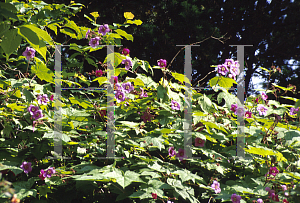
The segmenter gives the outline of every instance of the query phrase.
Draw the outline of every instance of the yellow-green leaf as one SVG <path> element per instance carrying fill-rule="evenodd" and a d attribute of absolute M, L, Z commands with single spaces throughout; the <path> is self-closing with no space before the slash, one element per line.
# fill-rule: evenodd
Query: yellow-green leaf
<path fill-rule="evenodd" d="M 89 13 L 95 18 L 99 17 L 99 13 L 97 12 L 91 12 L 93 13 Z"/>
<path fill-rule="evenodd" d="M 34 72 L 40 80 L 46 80 L 44 81 L 49 82 L 55 84 L 54 81 L 54 74 L 51 70 L 47 68 L 43 61 L 42 62 L 39 58 L 35 58 L 36 62 L 36 64 L 32 66 L 31 70 L 33 74 Z"/>
<path fill-rule="evenodd" d="M 8 107 L 12 109 L 13 112 L 15 110 L 20 111 L 24 111 L 22 110 L 27 107 L 23 106 L 19 106 L 15 103 L 10 104 L 9 102 L 7 105 L 7 107 Z"/>
<path fill-rule="evenodd" d="M 92 82 L 97 81 L 98 81 L 99 85 L 100 86 L 105 83 L 107 82 L 107 78 L 105 77 L 97 77 L 97 78 L 92 81 Z"/>
<path fill-rule="evenodd" d="M 142 21 L 141 20 L 137 20 L 131 21 L 133 20 L 127 20 L 126 22 L 130 24 L 132 24 L 141 25 L 142 23 Z"/>

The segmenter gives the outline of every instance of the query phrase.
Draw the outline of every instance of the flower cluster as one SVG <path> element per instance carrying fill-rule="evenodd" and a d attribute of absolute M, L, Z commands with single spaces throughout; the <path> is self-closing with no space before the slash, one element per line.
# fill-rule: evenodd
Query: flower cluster
<path fill-rule="evenodd" d="M 252 118 L 252 112 L 248 111 L 244 112 L 244 109 L 242 107 L 238 107 L 238 105 L 236 104 L 232 104 L 230 110 L 234 112 L 236 116 L 237 115 L 240 117 Z"/>
<path fill-rule="evenodd" d="M 88 30 L 86 34 L 85 38 L 90 40 L 89 43 L 89 45 L 93 48 L 94 48 L 99 45 L 100 39 L 101 41 L 102 36 L 104 36 L 109 32 L 111 31 L 108 25 L 109 24 L 103 24 L 105 25 L 100 25 L 99 30 L 98 28 L 98 33 L 94 32 L 89 29 Z"/>
<path fill-rule="evenodd" d="M 220 65 L 218 65 L 218 73 L 226 77 L 232 78 L 232 79 L 236 80 L 236 76 L 238 76 L 240 72 L 239 69 L 240 65 L 238 61 L 234 61 L 233 59 L 226 59 L 224 64 Z"/>

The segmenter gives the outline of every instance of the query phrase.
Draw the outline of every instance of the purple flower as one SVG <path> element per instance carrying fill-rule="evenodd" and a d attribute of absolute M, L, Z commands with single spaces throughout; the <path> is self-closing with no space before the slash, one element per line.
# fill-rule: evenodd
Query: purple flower
<path fill-rule="evenodd" d="M 265 190 L 268 192 L 271 190 L 270 187 L 266 187 Z"/>
<path fill-rule="evenodd" d="M 236 61 L 231 65 L 237 68 L 238 72 L 237 76 L 238 74 L 239 76 L 240 70 L 239 72 L 240 65 L 238 61 Z"/>
<path fill-rule="evenodd" d="M 292 107 L 290 110 L 290 115 L 296 115 L 299 110 L 299 107 L 296 109 Z"/>
<path fill-rule="evenodd" d="M 20 168 L 24 170 L 24 173 L 28 174 L 28 173 L 32 171 L 31 162 L 26 162 L 24 161 L 20 167 Z"/>
<path fill-rule="evenodd" d="M 201 146 L 199 147 L 204 147 L 205 141 L 206 140 L 202 140 L 202 139 L 197 137 L 196 139 L 195 137 L 195 145 L 196 147 Z"/>
<path fill-rule="evenodd" d="M 126 60 L 125 58 L 122 62 L 122 64 L 125 64 L 125 69 L 128 70 L 129 70 L 132 65 L 132 61 L 128 58 Z"/>
<path fill-rule="evenodd" d="M 234 112 L 236 112 L 236 110 L 238 106 L 237 104 L 232 104 L 230 110 Z"/>
<path fill-rule="evenodd" d="M 34 115 L 36 111 L 40 110 L 39 109 L 39 107 L 32 105 L 30 105 L 27 110 L 31 115 Z"/>
<path fill-rule="evenodd" d="M 109 114 L 108 118 L 111 120 L 113 120 L 114 116 L 114 112 L 110 111 Z"/>
<path fill-rule="evenodd" d="M 39 104 L 47 105 L 47 102 L 49 102 L 48 95 L 46 94 L 42 95 L 38 95 L 37 97 L 38 103 Z"/>
<path fill-rule="evenodd" d="M 160 68 L 166 67 L 167 61 L 165 59 L 161 59 L 156 62 L 158 62 L 158 66 L 162 67 Z"/>
<path fill-rule="evenodd" d="M 115 85 L 116 89 L 115 87 L 117 93 L 117 91 L 123 91 L 123 89 L 122 85 L 121 85 L 118 83 L 116 83 Z"/>
<path fill-rule="evenodd" d="M 261 94 L 262 99 L 266 101 L 268 97 L 263 91 Z"/>
<path fill-rule="evenodd" d="M 103 24 L 105 25 L 100 25 L 98 32 L 100 35 L 100 32 L 103 36 L 107 34 L 106 33 L 110 31 L 108 24 Z"/>
<path fill-rule="evenodd" d="M 118 103 L 122 101 L 125 101 L 125 95 L 123 91 L 117 91 L 117 92 L 115 96 L 117 100 Z"/>
<path fill-rule="evenodd" d="M 243 107 L 239 107 L 237 108 L 236 109 L 235 114 L 239 116 L 239 117 L 243 117 L 244 115 L 244 108 Z"/>
<path fill-rule="evenodd" d="M 263 203 L 263 201 L 260 197 L 258 200 L 257 198 L 257 203 Z"/>
<path fill-rule="evenodd" d="M 259 106 L 258 104 L 257 111 L 259 111 L 259 115 L 261 116 L 262 115 L 266 116 L 267 112 L 268 109 L 262 105 L 260 104 Z"/>
<path fill-rule="evenodd" d="M 36 52 L 33 48 L 27 47 L 26 50 L 22 53 L 23 57 L 24 55 L 29 62 L 30 58 L 34 58 L 35 56 L 35 52 Z"/>
<path fill-rule="evenodd" d="M 53 101 L 54 95 L 51 95 L 50 98 L 51 101 Z"/>
<path fill-rule="evenodd" d="M 239 75 L 239 69 L 235 66 L 231 65 L 233 66 L 230 66 L 230 73 L 234 76 L 235 76 Z"/>
<path fill-rule="evenodd" d="M 51 168 L 47 169 L 43 175 L 46 179 L 46 177 L 50 178 L 52 174 L 56 173 L 54 169 L 52 168 L 54 167 L 49 167 Z"/>
<path fill-rule="evenodd" d="M 130 82 L 126 82 L 128 83 L 123 83 L 122 85 L 123 89 L 126 93 L 130 93 L 133 89 L 134 91 L 134 88 Z"/>
<path fill-rule="evenodd" d="M 37 120 L 38 119 L 42 117 L 43 117 L 42 110 L 39 110 L 35 111 L 34 115 L 32 115 L 33 119 Z"/>
<path fill-rule="evenodd" d="M 187 157 L 185 153 L 184 149 L 179 148 L 178 153 L 177 152 L 176 157 L 178 157 L 181 162 L 184 158 L 188 158 Z"/>
<path fill-rule="evenodd" d="M 226 74 L 228 71 L 228 69 L 226 65 L 222 64 L 223 65 L 218 65 L 218 72 L 219 74 L 226 75 Z"/>
<path fill-rule="evenodd" d="M 174 147 L 170 147 L 168 151 L 169 152 L 169 156 L 172 157 L 176 155 L 176 150 L 175 152 Z"/>
<path fill-rule="evenodd" d="M 180 104 L 177 102 L 173 100 L 172 100 L 171 104 L 171 108 L 174 110 L 180 110 Z"/>
<path fill-rule="evenodd" d="M 94 37 L 96 38 L 92 38 L 89 43 L 89 45 L 93 48 L 94 48 L 99 45 L 100 38 L 98 37 Z"/>
<path fill-rule="evenodd" d="M 233 203 L 240 203 L 241 197 L 242 196 L 237 195 L 234 193 L 233 195 L 232 193 L 231 199 Z"/>
<path fill-rule="evenodd" d="M 234 60 L 232 59 L 225 59 L 225 61 L 224 65 L 229 67 L 234 64 Z"/>
<path fill-rule="evenodd" d="M 215 191 L 216 195 L 217 194 L 221 192 L 220 186 L 220 183 L 219 183 L 215 180 L 214 180 L 212 185 L 211 186 Z"/>
<path fill-rule="evenodd" d="M 90 29 L 89 28 L 86 34 L 85 38 L 88 39 L 89 33 L 90 33 Z"/>
<path fill-rule="evenodd" d="M 175 202 L 167 201 L 167 203 L 173 203 Z"/>
<path fill-rule="evenodd" d="M 126 48 L 124 48 L 122 52 L 122 54 L 126 56 L 127 55 L 130 53 L 130 50 Z"/>

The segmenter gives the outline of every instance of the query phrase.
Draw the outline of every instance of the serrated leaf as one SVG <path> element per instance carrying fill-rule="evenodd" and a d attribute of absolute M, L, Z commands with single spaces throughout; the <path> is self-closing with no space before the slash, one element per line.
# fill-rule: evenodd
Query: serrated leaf
<path fill-rule="evenodd" d="M 49 82 L 55 84 L 54 81 L 54 74 L 51 70 L 47 68 L 43 61 L 42 62 L 39 58 L 35 58 L 36 62 L 36 64 L 32 66 L 31 71 L 32 73 L 36 74 L 39 79 L 42 80 L 46 80 L 44 81 Z"/>

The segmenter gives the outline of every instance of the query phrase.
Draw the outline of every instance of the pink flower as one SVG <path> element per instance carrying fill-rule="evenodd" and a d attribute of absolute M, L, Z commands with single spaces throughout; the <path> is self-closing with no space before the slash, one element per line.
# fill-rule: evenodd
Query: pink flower
<path fill-rule="evenodd" d="M 283 191 L 287 190 L 287 186 L 285 185 L 281 185 L 281 187 Z"/>
<path fill-rule="evenodd" d="M 44 173 L 45 175 L 45 172 L 42 168 L 40 172 L 42 173 L 38 176 L 41 180 L 44 180 L 45 178 Z"/>
<path fill-rule="evenodd" d="M 271 196 L 272 200 L 279 202 L 278 193 L 276 196 L 275 193 L 272 193 Z"/>
<path fill-rule="evenodd" d="M 229 73 L 228 76 L 230 78 L 236 80 L 236 75 L 235 75 L 231 73 Z"/>
<path fill-rule="evenodd" d="M 140 95 L 140 97 L 148 97 L 147 92 L 144 93 L 144 89 L 140 87 L 140 89 L 142 92 Z"/>
<path fill-rule="evenodd" d="M 188 158 L 187 157 L 185 153 L 184 149 L 179 148 L 178 153 L 177 152 L 176 157 L 178 157 L 181 162 L 184 158 Z"/>
<path fill-rule="evenodd" d="M 266 187 L 265 190 L 268 192 L 271 190 L 270 187 Z"/>
<path fill-rule="evenodd" d="M 289 203 L 289 202 L 286 198 L 285 200 L 284 198 L 283 203 Z"/>
<path fill-rule="evenodd" d="M 148 122 L 147 121 L 151 122 L 151 118 L 154 116 L 148 113 L 144 112 L 143 116 L 140 117 L 143 119 L 144 123 Z"/>
<path fill-rule="evenodd" d="M 100 38 L 98 37 L 94 37 L 96 38 L 92 38 L 89 43 L 89 45 L 93 48 L 94 48 L 99 45 Z"/>
<path fill-rule="evenodd" d="M 97 77 L 101 77 L 103 73 L 102 70 L 96 70 L 95 76 L 96 75 Z"/>
<path fill-rule="evenodd" d="M 49 102 L 48 95 L 46 94 L 42 95 L 38 95 L 37 97 L 38 103 L 39 104 L 42 105 L 40 104 L 47 105 L 47 102 Z"/>
<path fill-rule="evenodd" d="M 128 70 L 129 70 L 132 65 L 132 61 L 128 58 L 126 60 L 125 58 L 122 62 L 122 64 L 125 64 L 125 69 Z"/>
<path fill-rule="evenodd" d="M 157 199 L 157 194 L 156 193 L 152 193 L 152 195 L 153 199 Z"/>
<path fill-rule="evenodd" d="M 236 110 L 238 106 L 237 104 L 232 104 L 230 110 L 234 112 L 236 112 Z"/>
<path fill-rule="evenodd" d="M 36 57 L 35 56 L 35 52 L 36 52 L 33 48 L 27 47 L 26 50 L 22 53 L 23 57 L 24 55 L 28 61 L 32 58 Z"/>
<path fill-rule="evenodd" d="M 195 145 L 196 147 L 201 146 L 199 147 L 204 147 L 205 141 L 206 140 L 202 140 L 202 139 L 197 137 L 195 140 Z"/>
<path fill-rule="evenodd" d="M 239 67 L 238 67 L 234 65 L 230 65 L 230 73 L 235 76 L 239 75 Z M 232 63 L 235 64 L 235 63 L 236 62 Z"/>
<path fill-rule="evenodd" d="M 106 33 L 110 31 L 110 29 L 108 25 L 109 24 L 103 24 L 105 25 L 100 25 L 98 32 L 100 35 L 100 32 L 103 36 L 107 34 Z"/>
<path fill-rule="evenodd" d="M 90 33 L 90 29 L 89 28 L 86 34 L 85 38 L 88 39 L 89 33 Z"/>
<path fill-rule="evenodd" d="M 260 103 L 257 108 L 257 111 L 259 111 L 259 115 L 262 116 L 262 115 L 266 116 L 267 112 L 268 109 L 262 105 Z"/>
<path fill-rule="evenodd" d="M 234 64 L 234 60 L 232 59 L 225 59 L 225 61 L 224 65 L 229 66 L 229 67 Z"/>
<path fill-rule="evenodd" d="M 176 155 L 176 150 L 175 152 L 174 147 L 170 147 L 168 151 L 169 152 L 169 156 L 172 157 Z"/>
<path fill-rule="evenodd" d="M 218 65 L 218 73 L 222 75 L 226 75 L 227 72 L 228 74 L 228 69 L 226 65 L 222 64 L 223 65 Z"/>
<path fill-rule="evenodd" d="M 174 110 L 180 110 L 180 104 L 177 102 L 173 100 L 172 100 L 171 104 L 171 108 Z"/>
<path fill-rule="evenodd" d="M 51 95 L 50 98 L 51 101 L 55 100 L 54 99 L 54 95 Z"/>
<path fill-rule="evenodd" d="M 99 112 L 102 118 L 103 117 L 106 115 L 106 110 L 100 110 Z"/>
<path fill-rule="evenodd" d="M 275 167 L 270 167 L 269 174 L 274 175 L 272 176 L 276 176 L 279 172 L 277 168 Z"/>
<path fill-rule="evenodd" d="M 234 193 L 233 195 L 232 193 L 231 199 L 233 203 L 240 203 L 241 197 L 242 196 L 237 195 Z"/>
<path fill-rule="evenodd" d="M 263 91 L 261 94 L 262 99 L 266 101 L 268 97 Z"/>
<path fill-rule="evenodd" d="M 156 62 L 158 62 L 158 66 L 162 67 L 160 68 L 166 67 L 167 61 L 165 59 L 161 59 Z"/>
<path fill-rule="evenodd" d="M 244 108 L 243 107 L 239 107 L 237 108 L 236 109 L 235 114 L 239 116 L 239 117 L 243 117 L 244 115 Z"/>
<path fill-rule="evenodd" d="M 295 108 L 292 107 L 290 110 L 290 115 L 296 115 L 298 113 L 299 109 L 299 107 L 295 109 Z"/>
<path fill-rule="evenodd" d="M 124 48 L 122 52 L 122 54 L 126 56 L 127 55 L 130 53 L 130 50 L 126 48 Z"/>
<path fill-rule="evenodd" d="M 20 168 L 24 170 L 24 173 L 28 174 L 28 173 L 32 171 L 31 162 L 26 162 L 24 161 L 20 167 Z"/>
<path fill-rule="evenodd" d="M 245 116 L 247 118 L 251 118 L 252 117 L 252 113 L 250 111 L 246 111 Z"/>
<path fill-rule="evenodd" d="M 211 184 L 212 189 L 214 189 L 216 194 L 220 193 L 221 191 L 220 187 L 220 183 L 219 183 L 215 180 L 214 179 L 212 186 Z"/>
<path fill-rule="evenodd" d="M 260 197 L 258 200 L 257 198 L 257 203 L 263 203 L 263 201 Z"/>

